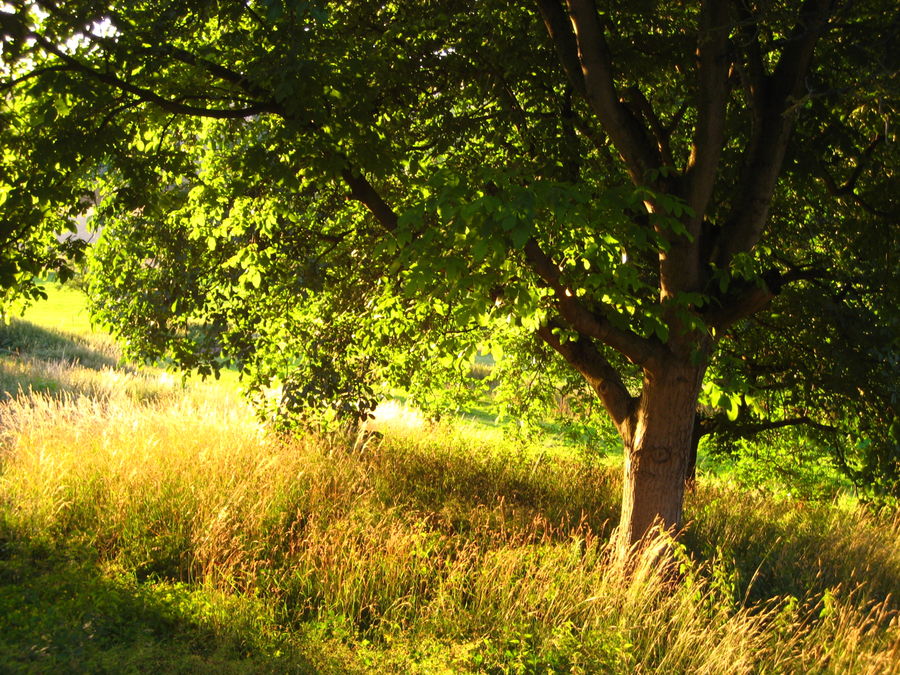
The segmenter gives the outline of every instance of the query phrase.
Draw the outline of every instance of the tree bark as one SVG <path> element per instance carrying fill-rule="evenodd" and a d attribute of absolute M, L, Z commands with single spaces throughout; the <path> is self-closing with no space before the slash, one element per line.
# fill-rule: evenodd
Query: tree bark
<path fill-rule="evenodd" d="M 703 434 L 700 413 L 695 413 L 695 420 L 692 431 L 691 444 L 685 478 L 685 486 L 688 492 L 692 492 L 696 483 L 696 474 L 698 455 L 699 442 Z"/>
<path fill-rule="evenodd" d="M 645 374 L 643 390 L 625 434 L 624 490 L 618 542 L 623 553 L 628 553 L 655 524 L 668 531 L 677 531 L 682 522 L 682 505 L 691 450 L 696 406 L 705 367 L 668 360 Z"/>

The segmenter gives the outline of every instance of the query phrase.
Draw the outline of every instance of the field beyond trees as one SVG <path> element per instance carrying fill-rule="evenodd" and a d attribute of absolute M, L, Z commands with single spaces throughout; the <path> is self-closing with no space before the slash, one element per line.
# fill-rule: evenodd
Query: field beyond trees
<path fill-rule="evenodd" d="M 109 339 L 67 319 L 65 302 L 37 323 L 15 319 L 1 331 L 4 401 L 0 408 L 0 667 L 3 672 L 258 672 L 341 673 L 345 672 L 900 673 L 900 624 L 896 594 L 900 586 L 900 518 L 843 502 L 815 503 L 739 491 L 724 480 L 702 476 L 686 504 L 687 529 L 678 543 L 656 540 L 626 574 L 607 542 L 620 505 L 621 470 L 578 455 L 548 458 L 539 448 L 517 445 L 451 421 L 430 427 L 382 420 L 375 435 L 279 438 L 265 432 L 229 382 L 182 382 L 163 371 L 124 369 Z M 675 546 L 675 563 L 658 562 L 665 546 Z M 74 291 L 51 298 L 68 298 L 77 311 Z M 78 332 L 59 332 L 60 321 Z"/>

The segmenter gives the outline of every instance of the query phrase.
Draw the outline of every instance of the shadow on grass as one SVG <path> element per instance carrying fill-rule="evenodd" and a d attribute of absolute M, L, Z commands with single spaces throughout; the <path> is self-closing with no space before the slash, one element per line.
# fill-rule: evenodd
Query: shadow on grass
<path fill-rule="evenodd" d="M 150 401 L 170 392 L 171 387 L 161 385 L 156 376 L 151 374 L 140 365 L 129 364 L 122 359 L 118 348 L 110 336 L 103 334 L 88 336 L 45 328 L 21 319 L 12 319 L 9 324 L 0 325 L 0 400 L 17 397 L 21 393 L 35 393 L 47 395 L 52 398 L 68 395 L 101 398 L 124 391 L 137 400 Z M 232 366 L 223 366 L 220 374 L 236 388 L 238 370 Z M 156 367 L 161 370 L 166 367 L 166 363 L 157 363 Z"/>
<path fill-rule="evenodd" d="M 8 325 L 0 325 L 0 356 L 23 356 L 48 361 L 61 361 L 76 362 L 86 368 L 97 370 L 116 367 L 119 361 L 111 342 L 105 350 L 105 345 L 99 344 L 81 336 L 41 327 L 26 320 L 13 318 Z"/>
<path fill-rule="evenodd" d="M 17 397 L 21 393 L 35 393 L 53 397 L 70 395 L 75 396 L 104 397 L 124 388 L 140 399 L 151 399 L 159 393 L 142 378 L 122 378 L 122 375 L 135 375 L 137 370 L 121 364 L 115 344 L 105 336 L 89 337 L 44 328 L 25 320 L 13 319 L 9 324 L 0 325 L 0 400 Z"/>
<path fill-rule="evenodd" d="M 571 531 L 584 525 L 603 537 L 608 534 L 618 510 L 620 486 L 619 474 L 599 465 L 586 465 L 579 462 L 533 458 L 514 452 L 481 452 L 460 450 L 452 445 L 407 444 L 397 443 L 374 457 L 372 478 L 375 491 L 384 504 L 438 515 L 452 526 L 453 532 L 496 536 L 495 527 L 503 529 L 515 522 L 527 529 L 538 521 L 546 523 L 547 536 L 567 540 Z"/>
<path fill-rule="evenodd" d="M 895 546 L 900 528 L 898 516 L 875 517 L 862 511 L 844 510 L 830 505 L 788 501 L 777 497 L 709 486 L 689 495 L 686 501 L 686 516 L 689 522 L 682 539 L 689 551 L 702 560 L 719 560 L 737 599 L 745 598 L 750 604 L 775 597 L 819 595 L 837 587 L 879 601 L 888 598 L 890 607 L 900 608 L 896 592 L 900 585 L 900 557 Z"/>
<path fill-rule="evenodd" d="M 279 633 L 262 619 L 237 608 L 240 600 L 217 597 L 210 592 L 181 585 L 157 583 L 140 584 L 126 575 L 103 574 L 87 551 L 59 550 L 51 544 L 23 539 L 0 521 L 0 673 L 149 673 L 321 673 L 308 659 L 309 645 L 299 646 L 295 637 Z"/>

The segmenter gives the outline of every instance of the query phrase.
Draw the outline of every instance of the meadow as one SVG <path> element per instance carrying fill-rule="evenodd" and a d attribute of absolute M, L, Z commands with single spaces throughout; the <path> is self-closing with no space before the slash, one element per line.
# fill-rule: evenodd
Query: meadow
<path fill-rule="evenodd" d="M 686 506 L 689 524 L 678 542 L 660 538 L 626 571 L 606 543 L 619 508 L 620 469 L 578 453 L 548 453 L 453 420 L 430 426 L 402 416 L 377 422 L 377 433 L 292 437 L 269 434 L 239 397 L 234 382 L 186 382 L 160 370 L 125 367 L 110 337 L 91 331 L 76 291 L 66 289 L 0 331 L 0 577 L 0 672 L 346 673 L 900 673 L 900 515 L 871 511 L 849 499 L 815 502 L 741 488 L 722 478 L 702 475 Z"/>

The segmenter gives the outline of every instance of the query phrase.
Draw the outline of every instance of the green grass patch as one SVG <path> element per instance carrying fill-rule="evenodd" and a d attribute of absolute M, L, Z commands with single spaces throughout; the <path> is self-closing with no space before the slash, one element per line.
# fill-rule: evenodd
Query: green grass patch
<path fill-rule="evenodd" d="M 10 316 L 19 316 L 36 325 L 49 329 L 77 335 L 92 335 L 103 334 L 92 326 L 84 293 L 75 286 L 46 281 L 40 285 L 47 295 L 47 299 L 35 302 L 24 308 L 21 306 L 13 307 Z"/>
<path fill-rule="evenodd" d="M 4 673 L 60 673 L 83 672 L 140 673 L 152 670 L 169 673 L 208 673 L 315 672 L 303 652 L 303 647 L 276 625 L 270 608 L 260 601 L 234 598 L 213 590 L 168 583 L 138 583 L 133 575 L 124 570 L 99 566 L 91 550 L 59 549 L 56 542 L 27 541 L 6 530 L 0 532 L 0 662 Z"/>

